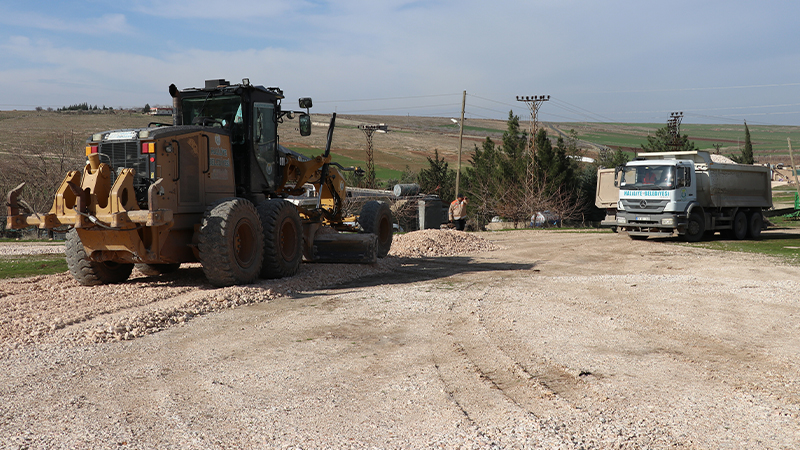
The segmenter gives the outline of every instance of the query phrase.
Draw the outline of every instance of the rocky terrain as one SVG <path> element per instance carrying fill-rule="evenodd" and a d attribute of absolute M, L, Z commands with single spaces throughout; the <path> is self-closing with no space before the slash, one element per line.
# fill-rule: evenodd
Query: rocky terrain
<path fill-rule="evenodd" d="M 0 449 L 127 448 L 562 448 L 567 449 L 710 448 L 796 448 L 800 446 L 800 335 L 799 268 L 769 257 L 691 248 L 669 240 L 636 242 L 614 233 L 523 231 L 472 234 L 450 231 L 431 230 L 397 236 L 392 255 L 373 266 L 304 264 L 296 277 L 216 290 L 205 282 L 199 267 L 188 265 L 168 276 L 146 277 L 137 273 L 125 283 L 91 288 L 79 286 L 66 273 L 0 282 Z"/>

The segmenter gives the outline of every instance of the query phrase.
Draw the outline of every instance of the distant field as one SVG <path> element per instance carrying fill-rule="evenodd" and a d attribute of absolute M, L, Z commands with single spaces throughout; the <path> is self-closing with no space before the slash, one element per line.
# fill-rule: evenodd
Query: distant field
<path fill-rule="evenodd" d="M 459 127 L 448 118 L 399 116 L 338 116 L 332 149 L 336 161 L 345 166 L 354 165 L 365 167 L 366 137 L 357 125 L 384 123 L 389 127 L 389 133 L 377 133 L 372 137 L 377 179 L 397 178 L 406 166 L 416 171 L 427 166 L 427 157 L 434 157 L 434 149 L 455 168 L 458 155 L 458 141 Z M 100 114 L 88 114 L 22 111 L 0 111 L 0 160 L 18 152 L 24 152 L 27 146 L 53 142 L 70 142 L 71 151 L 83 155 L 83 143 L 92 133 L 112 129 L 147 126 L 150 122 L 171 122 L 170 117 L 156 117 L 124 112 Z M 558 130 L 566 134 L 572 128 L 585 143 L 590 157 L 596 150 L 591 144 L 613 147 L 635 152 L 662 124 L 584 123 L 544 123 L 554 138 Z M 763 162 L 789 163 L 787 138 L 791 138 L 794 145 L 800 149 L 800 127 L 750 125 L 750 130 L 756 159 Z M 680 129 L 701 149 L 714 150 L 712 143 L 722 143 L 721 154 L 740 154 L 739 145 L 744 139 L 744 125 L 705 125 L 683 124 Z M 468 119 L 465 124 L 462 163 L 467 166 L 473 151 L 487 136 L 499 144 L 506 127 L 506 120 Z M 315 127 L 311 137 L 300 137 L 296 130 L 296 124 L 287 122 L 279 127 L 283 144 L 309 156 L 319 155 L 325 147 L 326 129 Z M 314 115 L 314 122 L 327 123 L 330 116 Z M 520 121 L 521 129 L 527 130 L 528 116 L 521 116 Z"/>
<path fill-rule="evenodd" d="M 647 141 L 647 136 L 652 135 L 666 124 L 581 123 L 552 123 L 551 125 L 565 132 L 574 129 L 580 139 L 597 144 L 618 148 L 636 150 Z M 789 163 L 788 137 L 792 140 L 794 150 L 800 149 L 800 127 L 748 125 L 754 150 L 756 161 L 771 163 Z M 716 151 L 713 144 L 721 144 L 720 153 L 724 155 L 739 155 L 744 142 L 745 133 L 744 125 L 682 124 L 680 130 L 702 150 Z"/>

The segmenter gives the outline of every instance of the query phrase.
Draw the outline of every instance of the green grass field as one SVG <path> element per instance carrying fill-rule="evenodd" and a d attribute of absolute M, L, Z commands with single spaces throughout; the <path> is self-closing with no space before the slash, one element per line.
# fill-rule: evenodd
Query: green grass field
<path fill-rule="evenodd" d="M 31 255 L 9 256 L 0 256 L 0 279 L 8 278 L 27 277 L 39 275 L 46 275 L 65 272 L 68 269 L 64 255 L 54 255 Z"/>
<path fill-rule="evenodd" d="M 555 123 L 551 124 L 563 132 L 573 129 L 578 133 L 579 139 L 598 144 L 615 148 L 638 149 L 647 142 L 647 135 L 654 135 L 659 128 L 663 128 L 665 124 L 596 123 Z M 792 140 L 793 150 L 800 150 L 800 127 L 788 126 L 774 126 L 748 125 L 754 150 L 756 161 L 775 163 L 789 161 L 789 150 L 787 138 Z M 720 153 L 727 156 L 740 154 L 745 138 L 744 124 L 729 125 L 707 124 L 682 124 L 680 133 L 685 134 L 701 150 L 715 151 L 714 144 L 721 144 Z M 800 164 L 800 152 L 796 155 L 798 164 Z"/>
<path fill-rule="evenodd" d="M 690 244 L 680 244 L 693 247 L 704 248 L 723 251 L 729 251 L 760 254 L 779 257 L 791 264 L 800 264 L 800 229 L 796 228 L 786 228 L 785 232 L 775 233 L 771 233 L 770 236 L 757 241 L 745 240 L 740 241 L 724 240 L 720 239 Z M 800 227 L 800 222 L 796 224 Z"/>

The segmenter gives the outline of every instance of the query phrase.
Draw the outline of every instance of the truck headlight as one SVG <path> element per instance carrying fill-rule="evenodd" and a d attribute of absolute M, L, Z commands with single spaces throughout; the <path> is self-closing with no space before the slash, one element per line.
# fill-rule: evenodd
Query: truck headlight
<path fill-rule="evenodd" d="M 626 218 L 624 217 L 617 217 L 617 223 L 620 224 L 626 224 L 627 222 Z"/>
<path fill-rule="evenodd" d="M 674 224 L 674 218 L 662 218 L 661 220 L 661 224 L 664 225 L 668 225 L 673 226 Z"/>

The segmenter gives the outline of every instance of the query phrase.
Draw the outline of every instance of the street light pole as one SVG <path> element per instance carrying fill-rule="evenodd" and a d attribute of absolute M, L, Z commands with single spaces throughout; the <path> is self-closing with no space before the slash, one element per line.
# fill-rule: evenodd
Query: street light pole
<path fill-rule="evenodd" d="M 462 156 L 463 134 L 465 115 L 465 110 L 466 90 L 463 90 L 462 105 L 459 136 L 458 159 L 456 178 L 455 195 L 457 196 L 460 192 L 460 180 L 461 164 Z"/>

